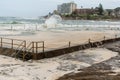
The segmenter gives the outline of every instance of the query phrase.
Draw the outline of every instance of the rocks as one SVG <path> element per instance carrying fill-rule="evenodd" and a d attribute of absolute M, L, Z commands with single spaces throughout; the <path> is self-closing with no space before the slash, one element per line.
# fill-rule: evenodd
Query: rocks
<path fill-rule="evenodd" d="M 92 65 L 92 66 L 82 69 L 78 69 L 78 71 L 82 71 L 83 72 L 73 73 L 73 72 L 69 74 L 67 74 L 57 80 L 120 80 L 120 70 L 119 72 L 120 66 L 120 54 L 117 56 L 113 57 L 108 60 L 95 64 Z M 120 48 L 119 44 L 120 46 L 120 40 L 119 42 L 111 43 L 112 44 L 108 43 L 110 44 L 105 44 L 104 47 L 110 50 L 120 53 Z M 117 70 L 117 72 L 114 71 Z"/>

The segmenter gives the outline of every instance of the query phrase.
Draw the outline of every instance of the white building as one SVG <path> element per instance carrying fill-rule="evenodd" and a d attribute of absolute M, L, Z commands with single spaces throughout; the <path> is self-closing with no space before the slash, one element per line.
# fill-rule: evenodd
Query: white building
<path fill-rule="evenodd" d="M 119 17 L 120 19 L 120 7 L 118 7 L 114 10 L 115 12 L 116 17 Z"/>
<path fill-rule="evenodd" d="M 70 14 L 77 9 L 77 4 L 73 2 L 69 2 L 71 3 L 64 3 L 60 5 L 58 5 L 57 9 L 58 13 L 63 15 L 66 14 Z"/>

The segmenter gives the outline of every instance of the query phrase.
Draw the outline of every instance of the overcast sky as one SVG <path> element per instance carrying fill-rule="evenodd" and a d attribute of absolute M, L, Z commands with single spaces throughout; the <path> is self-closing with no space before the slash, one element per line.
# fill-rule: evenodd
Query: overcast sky
<path fill-rule="evenodd" d="M 57 9 L 57 5 L 60 4 L 73 1 L 76 3 L 77 3 L 79 9 L 82 5 L 85 8 L 94 7 L 98 6 L 99 2 L 100 3 L 102 4 L 104 8 L 113 8 L 111 9 L 118 7 L 120 7 L 120 0 L 0 0 L 0 16 L 8 16 L 23 17 L 33 17 L 42 16 L 48 14 L 48 13 L 53 11 L 53 10 Z"/>

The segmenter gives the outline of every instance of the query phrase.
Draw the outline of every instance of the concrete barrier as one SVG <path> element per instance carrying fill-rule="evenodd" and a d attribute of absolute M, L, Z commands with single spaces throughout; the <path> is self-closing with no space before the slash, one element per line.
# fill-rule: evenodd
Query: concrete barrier
<path fill-rule="evenodd" d="M 65 54 L 71 53 L 76 51 L 83 50 L 91 48 L 99 47 L 99 46 L 110 43 L 118 41 L 120 41 L 120 38 L 112 38 L 114 39 L 101 40 L 103 41 L 90 42 L 90 41 L 89 39 L 88 43 L 84 44 L 82 44 L 74 46 L 70 46 L 70 43 L 68 47 L 64 48 L 62 48 L 54 50 L 49 51 L 45 51 L 38 53 L 26 52 L 28 53 L 25 57 L 24 55 L 24 51 L 15 50 L 10 48 L 1 47 L 0 50 L 0 54 L 8 56 L 14 57 L 14 53 L 17 51 L 19 51 L 19 53 L 15 56 L 18 58 L 27 60 L 32 59 L 37 60 L 46 58 L 50 58 Z"/>

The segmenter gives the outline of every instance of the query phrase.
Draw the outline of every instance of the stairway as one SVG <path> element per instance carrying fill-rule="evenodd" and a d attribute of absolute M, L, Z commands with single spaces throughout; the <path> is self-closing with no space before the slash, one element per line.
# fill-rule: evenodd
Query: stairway
<path fill-rule="evenodd" d="M 15 57 L 21 60 L 26 61 L 32 59 L 32 54 L 27 52 L 19 51 Z M 27 55 L 27 53 L 28 53 L 28 54 Z M 25 55 L 25 56 L 24 57 L 24 55 Z"/>
<path fill-rule="evenodd" d="M 12 57 L 20 59 L 25 61 L 28 60 L 33 59 L 37 59 L 36 53 L 39 53 L 39 49 L 42 48 L 43 53 L 44 51 L 44 41 L 30 42 L 28 45 L 28 42 L 24 40 L 14 39 L 9 38 L 5 38 L 1 37 L 0 40 L 0 54 Z"/>
<path fill-rule="evenodd" d="M 7 56 L 14 57 L 20 59 L 20 60 L 23 60 L 23 55 L 25 55 L 24 60 L 26 61 L 32 59 L 32 54 L 27 52 L 19 51 L 19 50 L 16 51 L 14 49 L 9 49 L 9 48 L 0 48 L 0 54 Z M 18 54 L 16 55 L 16 53 Z M 27 53 L 28 53 L 28 54 Z M 26 55 L 25 54 L 26 54 Z"/>

